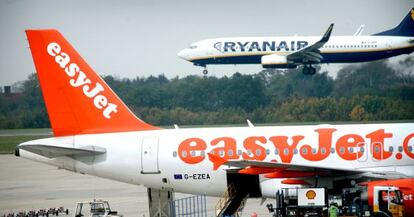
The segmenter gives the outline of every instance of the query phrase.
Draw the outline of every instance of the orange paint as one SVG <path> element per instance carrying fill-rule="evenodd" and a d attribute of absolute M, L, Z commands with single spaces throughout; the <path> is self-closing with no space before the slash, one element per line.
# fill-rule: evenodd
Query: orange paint
<path fill-rule="evenodd" d="M 260 167 L 248 167 L 243 169 L 242 169 L 238 171 L 238 173 L 243 174 L 254 175 L 270 173 L 275 171 L 279 169 L 278 168 Z"/>
<path fill-rule="evenodd" d="M 65 136 L 83 134 L 103 133 L 148 130 L 154 130 L 160 128 L 152 126 L 137 118 L 118 97 L 105 82 L 86 62 L 60 33 L 55 30 L 26 30 L 26 32 L 43 95 L 51 124 L 52 129 L 55 136 Z"/>
<path fill-rule="evenodd" d="M 356 134 L 348 134 L 339 138 L 336 144 L 336 151 L 339 157 L 340 156 L 342 159 L 347 160 L 356 160 L 361 157 L 363 153 L 361 152 L 357 152 L 356 148 L 359 147 L 363 147 L 364 145 L 364 139 L 360 136 Z M 354 148 L 353 152 L 350 151 L 350 148 Z"/>
<path fill-rule="evenodd" d="M 195 164 L 199 163 L 205 159 L 205 156 L 192 156 L 192 152 L 195 151 L 205 151 L 207 147 L 205 141 L 199 138 L 190 138 L 185 140 L 179 145 L 178 150 L 178 154 L 181 160 L 182 160 L 186 163 L 191 164 Z"/>
<path fill-rule="evenodd" d="M 315 130 L 318 141 L 317 145 L 304 144 L 300 146 L 300 142 L 304 140 L 306 136 L 300 135 L 296 135 L 291 137 L 282 135 L 272 136 L 268 139 L 264 136 L 252 136 L 244 139 L 241 150 L 235 138 L 226 136 L 215 138 L 210 141 L 206 141 L 200 138 L 190 138 L 185 140 L 179 145 L 178 150 L 180 159 L 185 162 L 191 164 L 195 164 L 204 160 L 205 156 L 190 156 L 192 151 L 208 151 L 211 146 L 211 153 L 218 156 L 224 160 L 237 160 L 241 158 L 245 160 L 265 161 L 269 157 L 268 162 L 272 162 L 291 163 L 296 151 L 300 157 L 311 162 L 326 160 L 331 154 L 331 148 L 336 148 L 336 155 L 345 160 L 350 161 L 354 161 L 371 152 L 374 159 L 383 160 L 390 158 L 392 153 L 384 150 L 384 146 L 385 140 L 393 137 L 393 133 L 386 133 L 384 129 L 379 129 L 365 135 L 353 134 L 345 134 L 341 136 L 335 141 L 334 133 L 338 130 L 334 128 L 320 128 Z M 414 133 L 405 137 L 403 144 L 404 152 L 396 154 L 394 157 L 398 160 L 404 159 L 404 153 L 410 158 L 414 158 L 414 152 L 409 152 L 410 142 L 414 136 Z M 270 141 L 273 145 L 274 149 L 266 150 L 266 146 L 270 145 Z M 371 148 L 366 148 L 367 140 L 370 140 Z M 280 161 L 274 159 L 280 156 Z M 276 149 L 278 154 L 273 154 Z M 360 150 L 364 147 L 364 151 Z M 269 151 L 269 155 L 265 152 Z M 192 141 L 195 144 L 191 145 Z M 242 153 L 240 157 L 240 150 Z M 211 162 L 214 162 L 209 158 Z"/>
<path fill-rule="evenodd" d="M 404 151 L 408 157 L 412 158 L 413 160 L 414 158 L 414 151 L 412 150 L 410 153 L 409 147 L 409 143 L 412 138 L 414 138 L 414 133 L 409 135 L 404 139 L 403 143 L 403 147 Z M 414 147 L 412 148 L 413 149 L 414 149 Z"/>
<path fill-rule="evenodd" d="M 281 182 L 282 184 L 293 185 L 309 185 L 311 184 L 305 181 L 306 180 L 298 179 L 285 179 L 287 180 L 282 180 Z"/>
<path fill-rule="evenodd" d="M 387 151 L 385 151 L 384 146 L 384 140 L 387 138 L 392 138 L 393 134 L 391 133 L 385 133 L 384 129 L 379 129 L 381 130 L 378 130 L 366 135 L 367 138 L 371 140 L 371 150 L 373 158 L 378 159 L 376 160 L 388 159 L 392 154 L 391 152 Z"/>
<path fill-rule="evenodd" d="M 218 147 L 213 149 L 212 150 L 213 153 L 220 156 L 222 158 L 227 160 L 234 159 L 239 159 L 239 155 L 237 155 L 237 145 L 236 140 L 230 137 L 221 137 L 211 141 L 211 145 L 213 146 L 217 146 L 222 143 L 222 147 Z M 231 155 L 229 154 L 230 152 L 231 154 Z"/>
<path fill-rule="evenodd" d="M 261 145 L 263 145 L 267 142 L 266 138 L 262 136 L 263 137 L 250 137 L 246 138 L 243 144 L 243 145 L 246 150 L 250 150 L 251 154 L 244 152 L 242 155 L 243 159 L 246 160 L 256 160 L 261 161 L 265 159 L 266 157 L 266 151 L 264 147 Z"/>
<path fill-rule="evenodd" d="M 303 158 L 310 161 L 320 161 L 327 158 L 330 154 L 330 149 L 332 145 L 332 134 L 337 130 L 333 128 L 327 128 L 325 129 L 324 128 L 315 130 L 319 135 L 319 140 L 317 152 L 315 153 L 312 152 L 312 147 L 309 145 L 303 145 L 300 149 L 300 153 Z"/>
<path fill-rule="evenodd" d="M 211 154 L 213 153 L 208 153 L 209 159 L 212 163 L 213 161 L 213 170 L 217 170 L 220 166 L 227 162 L 228 161 L 224 159 L 217 155 Z"/>
<path fill-rule="evenodd" d="M 292 160 L 294 154 L 294 150 L 295 150 L 298 144 L 304 137 L 305 136 L 293 136 L 292 139 L 293 141 L 291 145 L 288 144 L 288 137 L 286 136 L 274 136 L 269 138 L 269 140 L 273 143 L 275 148 L 278 149 L 279 155 L 283 163 L 290 163 Z"/>

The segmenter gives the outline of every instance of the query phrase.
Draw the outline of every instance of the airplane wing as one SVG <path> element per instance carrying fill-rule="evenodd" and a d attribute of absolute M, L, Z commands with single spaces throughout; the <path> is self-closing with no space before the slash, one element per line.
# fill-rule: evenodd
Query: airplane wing
<path fill-rule="evenodd" d="M 287 55 L 287 60 L 290 62 L 305 64 L 310 63 L 320 63 L 323 57 L 320 55 L 320 51 L 319 49 L 324 46 L 325 43 L 327 43 L 330 37 L 334 24 L 332 23 L 327 30 L 321 39 L 317 42 L 300 50 Z"/>
<path fill-rule="evenodd" d="M 265 177 L 280 178 L 293 178 L 305 176 L 334 177 L 359 176 L 382 179 L 387 178 L 408 178 L 404 175 L 394 171 L 372 171 L 369 169 L 354 170 L 356 169 L 340 169 L 328 166 L 317 166 L 299 165 L 275 162 L 269 162 L 245 160 L 226 160 L 218 156 L 209 153 L 209 158 L 214 164 L 214 170 L 218 169 L 222 165 L 226 165 L 230 167 L 229 170 L 241 173 L 250 174 L 265 174 Z"/>
<path fill-rule="evenodd" d="M 65 156 L 71 157 L 84 156 L 89 156 L 98 155 L 106 153 L 106 149 L 104 148 L 99 147 L 95 146 L 87 146 L 79 148 L 62 147 L 49 145 L 39 144 L 32 144 L 28 145 L 20 145 L 16 147 L 19 149 L 24 150 L 49 158 L 53 158 Z"/>
<path fill-rule="evenodd" d="M 364 31 L 365 26 L 363 23 L 357 30 L 354 34 L 354 36 L 358 36 L 362 35 L 363 29 Z"/>

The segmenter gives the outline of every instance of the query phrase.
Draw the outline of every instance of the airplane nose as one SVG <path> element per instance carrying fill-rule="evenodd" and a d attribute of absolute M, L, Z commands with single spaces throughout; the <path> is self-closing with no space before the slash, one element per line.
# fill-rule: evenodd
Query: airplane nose
<path fill-rule="evenodd" d="M 184 49 L 180 51 L 177 55 L 181 58 L 185 60 L 188 60 L 188 50 L 186 49 Z"/>

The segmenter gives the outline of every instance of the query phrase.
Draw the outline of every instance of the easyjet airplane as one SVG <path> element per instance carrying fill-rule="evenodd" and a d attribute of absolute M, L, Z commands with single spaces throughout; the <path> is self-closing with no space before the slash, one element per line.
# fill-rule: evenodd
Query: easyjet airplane
<path fill-rule="evenodd" d="M 330 37 L 333 27 L 332 23 L 322 38 L 312 36 L 306 37 L 302 36 L 284 37 L 243 37 L 221 38 L 209 39 L 196 42 L 179 52 L 178 56 L 186 60 L 191 62 L 195 65 L 205 67 L 203 73 L 207 74 L 206 66 L 210 64 L 260 64 L 265 68 L 296 68 L 301 65 L 304 65 L 303 74 L 314 74 L 316 71 L 312 64 L 329 63 L 349 63 L 371 61 L 395 56 L 403 54 L 408 54 L 414 51 L 414 7 L 397 27 L 392 29 L 369 36 L 360 36 L 359 31 L 353 36 L 334 36 Z"/>
<path fill-rule="evenodd" d="M 151 125 L 136 117 L 103 80 L 85 61 L 57 30 L 27 30 L 26 32 L 53 131 L 54 137 L 30 141 L 20 144 L 16 149 L 16 155 L 69 170 L 156 189 L 168 189 L 179 192 L 220 196 L 228 189 L 228 185 L 233 184 L 238 191 L 243 192 L 250 197 L 274 197 L 277 190 L 284 187 L 308 185 L 332 188 L 338 187 L 338 181 L 352 181 L 386 180 L 385 183 L 397 186 L 403 182 L 406 199 L 406 206 L 409 216 L 414 216 L 414 202 L 412 197 L 414 185 L 414 123 L 329 125 L 280 126 L 256 127 L 249 122 L 249 127 L 239 127 L 171 129 L 163 129 Z"/>

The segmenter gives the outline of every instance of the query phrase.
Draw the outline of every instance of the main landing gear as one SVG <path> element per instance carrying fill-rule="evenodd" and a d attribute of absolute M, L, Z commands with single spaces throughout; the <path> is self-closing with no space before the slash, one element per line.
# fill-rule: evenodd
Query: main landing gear
<path fill-rule="evenodd" d="M 316 73 L 316 69 L 313 67 L 311 66 L 313 65 L 307 64 L 309 65 L 304 65 L 303 72 L 302 70 L 303 74 L 308 75 L 314 75 Z"/>

